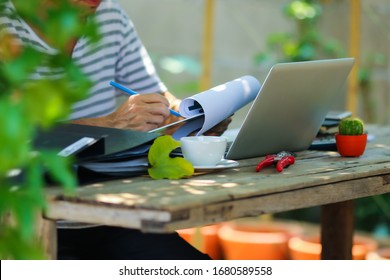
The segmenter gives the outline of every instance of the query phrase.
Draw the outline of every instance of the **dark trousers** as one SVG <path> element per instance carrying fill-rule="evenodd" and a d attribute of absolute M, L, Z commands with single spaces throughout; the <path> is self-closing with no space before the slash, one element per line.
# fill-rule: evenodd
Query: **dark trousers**
<path fill-rule="evenodd" d="M 193 247 L 179 236 L 177 233 L 159 234 L 143 233 L 137 230 L 117 227 L 101 226 L 82 229 L 58 229 L 58 259 L 117 260 L 206 260 L 210 259 L 208 255 L 202 253 Z"/>

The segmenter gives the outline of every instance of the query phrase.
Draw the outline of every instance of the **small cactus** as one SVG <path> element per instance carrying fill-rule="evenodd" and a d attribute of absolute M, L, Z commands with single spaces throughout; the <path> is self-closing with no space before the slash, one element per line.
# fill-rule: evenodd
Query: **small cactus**
<path fill-rule="evenodd" d="M 342 135 L 360 135 L 364 133 L 364 125 L 363 121 L 358 118 L 354 118 L 350 117 L 351 118 L 347 118 L 340 121 L 339 126 L 339 134 Z"/>

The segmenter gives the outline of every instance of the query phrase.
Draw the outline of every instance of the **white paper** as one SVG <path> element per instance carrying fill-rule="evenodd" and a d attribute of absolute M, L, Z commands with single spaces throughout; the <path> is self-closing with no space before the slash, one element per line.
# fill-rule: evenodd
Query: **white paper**
<path fill-rule="evenodd" d="M 238 110 L 255 99 L 261 87 L 260 82 L 255 78 L 251 76 L 244 76 L 236 79 L 184 99 L 180 104 L 179 111 L 182 116 L 186 118 L 203 113 L 204 113 L 204 122 L 197 128 L 200 128 L 196 135 L 200 135 L 207 131 L 225 119 L 229 117 Z M 184 125 L 178 129 L 180 130 L 186 129 Z M 192 108 L 198 104 L 199 109 Z M 189 125 L 194 126 L 190 122 Z"/>

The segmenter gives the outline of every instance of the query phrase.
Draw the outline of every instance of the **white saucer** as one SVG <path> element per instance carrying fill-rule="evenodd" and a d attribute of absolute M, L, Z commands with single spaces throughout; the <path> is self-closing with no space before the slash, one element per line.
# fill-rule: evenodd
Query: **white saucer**
<path fill-rule="evenodd" d="M 222 169 L 231 168 L 239 166 L 239 162 L 233 160 L 223 159 L 217 165 L 207 166 L 194 166 L 194 169 L 197 171 L 213 170 Z"/>

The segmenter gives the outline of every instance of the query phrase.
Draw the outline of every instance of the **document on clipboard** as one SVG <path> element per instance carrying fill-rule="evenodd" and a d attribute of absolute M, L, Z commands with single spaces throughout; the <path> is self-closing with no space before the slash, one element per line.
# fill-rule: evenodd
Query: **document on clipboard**
<path fill-rule="evenodd" d="M 247 75 L 217 86 L 187 98 L 183 99 L 180 105 L 179 110 L 180 115 L 185 118 L 178 121 L 151 131 L 152 132 L 159 132 L 163 134 L 165 130 L 176 128 L 172 136 L 177 140 L 192 133 L 197 135 L 201 135 L 216 125 L 232 115 L 238 110 L 255 99 L 261 87 L 260 82 L 254 77 Z"/>

